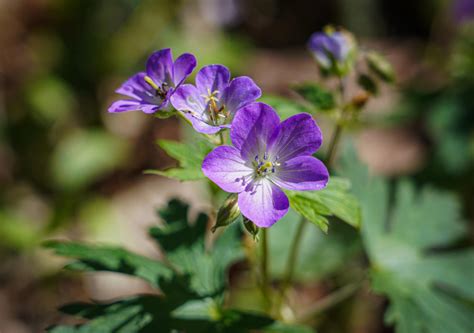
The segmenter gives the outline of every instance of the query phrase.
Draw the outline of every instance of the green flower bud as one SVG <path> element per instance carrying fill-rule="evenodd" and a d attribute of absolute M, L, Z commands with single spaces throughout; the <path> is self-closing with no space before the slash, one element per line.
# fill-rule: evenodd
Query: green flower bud
<path fill-rule="evenodd" d="M 252 236 L 255 241 L 259 240 L 258 239 L 258 235 L 260 228 L 253 223 L 252 221 L 245 217 L 243 217 L 243 223 L 245 228 Z"/>
<path fill-rule="evenodd" d="M 211 229 L 212 232 L 215 232 L 217 228 L 230 225 L 232 223 L 237 220 L 240 215 L 240 210 L 238 204 L 238 198 L 237 194 L 230 194 L 224 202 L 220 208 L 218 212 L 215 225 Z"/>
<path fill-rule="evenodd" d="M 379 53 L 374 51 L 369 51 L 366 55 L 367 64 L 370 70 L 375 74 L 382 80 L 386 82 L 393 82 L 395 79 L 395 73 L 393 68 L 389 61 L 383 56 Z"/>

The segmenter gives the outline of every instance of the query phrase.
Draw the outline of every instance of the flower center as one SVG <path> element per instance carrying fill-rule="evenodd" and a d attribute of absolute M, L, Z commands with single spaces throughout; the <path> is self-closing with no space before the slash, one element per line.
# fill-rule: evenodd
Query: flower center
<path fill-rule="evenodd" d="M 163 82 L 161 86 L 158 86 L 156 83 L 150 76 L 146 75 L 144 78 L 145 82 L 151 86 L 155 91 L 155 97 L 160 97 L 162 100 L 165 99 L 169 90 L 169 85 L 165 82 Z"/>
<path fill-rule="evenodd" d="M 257 176 L 264 177 L 270 174 L 276 173 L 275 172 L 277 167 L 281 165 L 278 161 L 278 156 L 276 156 L 272 161 L 269 157 L 267 152 L 265 152 L 261 158 L 258 154 L 255 157 L 255 162 L 252 164 L 254 165 Z"/>
<path fill-rule="evenodd" d="M 229 113 L 224 110 L 225 106 L 223 104 L 220 106 L 218 105 L 219 101 L 218 94 L 220 93 L 218 90 L 212 91 L 208 88 L 207 93 L 201 96 L 204 97 L 207 104 L 207 113 L 209 118 L 213 125 L 221 125 L 225 123 Z"/>

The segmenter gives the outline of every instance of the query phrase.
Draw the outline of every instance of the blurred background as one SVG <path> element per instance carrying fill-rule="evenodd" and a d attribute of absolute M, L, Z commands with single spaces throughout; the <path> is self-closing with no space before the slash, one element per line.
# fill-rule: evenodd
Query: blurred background
<path fill-rule="evenodd" d="M 155 256 L 154 247 L 146 241 L 145 227 L 155 222 L 154 211 L 171 197 L 178 196 L 190 202 L 194 210 L 210 210 L 206 185 L 198 182 L 182 183 L 141 173 L 146 169 L 159 169 L 174 165 L 174 161 L 153 144 L 158 139 L 182 139 L 190 135 L 176 118 L 158 120 L 138 112 L 107 114 L 107 107 L 117 96 L 113 92 L 127 77 L 143 67 L 147 57 L 154 50 L 171 47 L 176 57 L 183 52 L 195 53 L 199 67 L 213 63 L 226 64 L 235 76 L 244 74 L 252 77 L 266 94 L 292 96 L 289 84 L 319 79 L 317 67 L 306 48 L 307 37 L 327 24 L 340 25 L 353 32 L 361 45 L 381 51 L 393 64 L 397 74 L 397 85 L 383 88 L 381 97 L 370 102 L 366 129 L 355 129 L 352 139 L 360 157 L 375 173 L 390 177 L 404 176 L 416 182 L 455 192 L 461 202 L 465 219 L 470 222 L 468 239 L 473 240 L 474 196 L 474 47 L 474 0 L 334 0 L 115 0 L 0 0 L 0 200 L 0 333 L 41 332 L 47 326 L 61 319 L 56 306 L 78 299 L 106 299 L 147 291 L 145 283 L 111 274 L 73 275 L 60 271 L 64 261 L 38 247 L 44 239 L 64 238 L 120 244 L 139 253 Z M 364 293 L 370 306 L 360 307 L 353 323 L 344 332 L 392 332 L 383 326 L 384 299 Z M 312 283 L 310 292 L 317 295 L 325 284 Z M 318 119 L 327 138 L 331 134 L 323 119 Z M 339 331 L 327 325 L 326 333 Z M 330 248 L 337 252 L 341 246 Z"/>

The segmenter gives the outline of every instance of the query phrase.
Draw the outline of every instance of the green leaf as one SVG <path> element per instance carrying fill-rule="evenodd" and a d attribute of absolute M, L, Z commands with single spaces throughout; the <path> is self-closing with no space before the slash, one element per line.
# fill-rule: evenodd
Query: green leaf
<path fill-rule="evenodd" d="M 335 216 L 347 223 L 355 227 L 359 227 L 360 223 L 360 208 L 357 200 L 353 195 L 349 193 L 350 187 L 350 183 L 348 180 L 332 176 L 326 188 L 319 191 L 306 191 L 302 192 L 292 191 L 287 191 L 291 207 L 307 219 L 321 228 L 324 232 L 328 232 L 328 216 Z"/>
<path fill-rule="evenodd" d="M 388 60 L 385 57 L 379 53 L 374 51 L 370 51 L 366 53 L 366 58 L 369 69 L 375 74 L 382 80 L 386 82 L 393 82 L 395 79 L 395 72 L 392 66 Z"/>
<path fill-rule="evenodd" d="M 77 104 L 74 93 L 70 87 L 63 81 L 59 78 L 51 75 L 49 75 L 34 82 L 27 87 L 26 96 L 34 111 L 33 115 L 34 117 L 51 124 L 59 120 L 64 120 L 68 114 L 74 111 L 74 108 Z"/>
<path fill-rule="evenodd" d="M 294 90 L 299 94 L 306 100 L 312 104 L 316 109 L 324 111 L 333 109 L 336 107 L 336 103 L 333 94 L 320 86 L 312 83 L 307 83 L 294 86 Z"/>
<path fill-rule="evenodd" d="M 304 230 L 303 236 L 300 243 L 300 249 L 298 257 L 296 258 L 294 276 L 295 280 L 302 282 L 313 281 L 321 279 L 342 269 L 347 270 L 347 264 L 353 256 L 359 253 L 361 249 L 359 235 L 358 231 L 344 223 L 336 222 L 331 225 L 331 231 L 327 234 L 323 233 L 319 228 L 315 228 L 308 224 Z M 269 235 L 270 272 L 273 278 L 280 279 L 284 276 L 288 254 L 288 250 L 295 235 L 298 224 L 298 215 L 294 210 L 290 210 L 286 216 L 280 221 L 270 228 Z"/>
<path fill-rule="evenodd" d="M 57 185 L 67 190 L 78 190 L 89 185 L 119 165 L 123 161 L 127 154 L 127 145 L 123 140 L 101 130 L 92 130 L 84 131 L 80 130 L 69 134 L 64 138 L 56 149 L 53 156 L 51 165 L 53 178 Z"/>
<path fill-rule="evenodd" d="M 0 247 L 19 249 L 28 249 L 37 246 L 43 236 L 43 233 L 37 220 L 32 221 L 24 216 L 19 212 L 3 209 L 0 208 L 0 236 L 2 240 Z"/>
<path fill-rule="evenodd" d="M 390 189 L 386 181 L 378 177 L 369 177 L 366 169 L 357 162 L 353 156 L 343 158 L 343 171 L 352 178 L 353 191 L 360 198 L 363 219 L 362 230 L 363 239 L 372 267 L 372 281 L 374 290 L 387 296 L 391 303 L 386 315 L 387 322 L 395 324 L 397 333 L 448 332 L 471 333 L 474 314 L 474 283 L 474 252 L 473 248 L 447 251 L 441 251 L 465 234 L 465 225 L 461 222 L 459 202 L 452 195 L 427 188 L 417 191 L 412 184 L 406 181 L 399 182 L 395 188 L 394 202 L 391 203 Z"/>
<path fill-rule="evenodd" d="M 199 215 L 194 223 L 188 223 L 188 205 L 178 200 L 171 200 L 167 207 L 159 212 L 164 223 L 162 227 L 151 228 L 150 233 L 166 253 L 167 261 L 175 267 L 174 271 L 158 262 L 128 252 L 119 248 L 87 246 L 79 243 L 49 242 L 47 246 L 54 249 L 58 254 L 80 259 L 68 267 L 80 270 L 106 270 L 138 276 L 153 283 L 161 289 L 163 296 L 137 296 L 106 304 L 94 303 L 78 303 L 65 306 L 60 311 L 73 316 L 82 317 L 86 322 L 76 326 L 57 326 L 49 328 L 48 332 L 59 333 L 77 333 L 116 332 L 123 333 L 142 332 L 146 333 L 167 332 L 220 333 L 224 332 L 237 333 L 254 331 L 307 333 L 307 329 L 299 326 L 284 325 L 263 314 L 255 313 L 223 308 L 223 293 L 226 281 L 226 271 L 231 264 L 242 257 L 239 226 L 235 224 L 227 228 L 220 237 L 215 240 L 211 250 L 207 251 L 204 242 L 205 231 L 208 218 L 203 214 Z"/>
<path fill-rule="evenodd" d="M 194 144 L 188 144 L 165 140 L 159 140 L 158 145 L 169 155 L 178 161 L 179 166 L 177 167 L 162 171 L 158 170 L 146 170 L 145 174 L 154 174 L 163 176 L 183 181 L 204 179 L 205 177 L 201 169 L 201 165 L 204 158 L 211 150 L 212 146 L 207 141 L 199 141 Z"/>
<path fill-rule="evenodd" d="M 365 90 L 370 93 L 374 95 L 378 95 L 378 88 L 377 84 L 369 75 L 365 74 L 360 74 L 357 81 L 358 85 Z"/>
<path fill-rule="evenodd" d="M 308 108 L 296 102 L 289 99 L 277 96 L 265 95 L 260 100 L 260 101 L 269 105 L 273 107 L 278 113 L 282 120 L 284 120 L 290 117 L 299 113 L 306 112 L 310 112 Z"/>
<path fill-rule="evenodd" d="M 222 292 L 226 282 L 226 271 L 230 264 L 242 258 L 243 254 L 240 242 L 239 226 L 235 224 L 228 227 L 215 242 L 211 251 L 206 251 L 204 239 L 208 218 L 205 214 L 200 214 L 193 223 L 189 222 L 188 217 L 189 206 L 178 200 L 172 200 L 165 209 L 160 210 L 159 214 L 164 221 L 164 225 L 151 228 L 150 233 L 167 255 L 169 261 L 183 272 L 191 276 L 191 285 L 193 290 L 202 295 L 216 295 Z"/>
<path fill-rule="evenodd" d="M 60 326 L 52 327 L 48 331 L 52 333 L 95 333 L 99 332 L 108 333 L 134 333 L 139 332 L 148 333 L 177 331 L 195 333 L 240 333 L 256 330 L 277 333 L 304 333 L 312 331 L 305 327 L 288 325 L 276 322 L 271 318 L 263 314 L 233 310 L 215 310 L 213 303 L 208 300 L 197 300 L 188 302 L 181 306 L 171 305 L 163 298 L 155 296 L 139 296 L 107 304 L 87 303 L 78 303 L 65 306 L 60 310 L 64 313 L 88 319 L 87 323 L 76 326 Z"/>
<path fill-rule="evenodd" d="M 161 262 L 132 253 L 122 248 L 106 246 L 95 246 L 72 242 L 48 241 L 43 246 L 54 250 L 57 255 L 78 259 L 65 267 L 68 269 L 78 271 L 107 271 L 125 274 L 141 278 L 158 288 L 162 279 L 169 279 L 172 275 L 172 270 Z"/>

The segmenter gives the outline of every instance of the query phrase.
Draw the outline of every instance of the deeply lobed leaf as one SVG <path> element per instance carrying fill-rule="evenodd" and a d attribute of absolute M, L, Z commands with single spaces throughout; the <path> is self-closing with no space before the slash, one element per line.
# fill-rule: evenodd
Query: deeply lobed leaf
<path fill-rule="evenodd" d="M 379 177 L 369 177 L 366 168 L 360 165 L 353 156 L 347 156 L 343 164 L 345 173 L 349 175 L 352 181 L 354 192 L 361 201 L 362 215 L 363 219 L 362 230 L 363 239 L 372 267 L 372 282 L 375 291 L 384 294 L 390 299 L 391 303 L 386 315 L 387 322 L 395 324 L 397 332 L 406 333 L 471 332 L 474 315 L 474 284 L 474 249 L 443 251 L 439 249 L 447 246 L 464 235 L 465 227 L 460 219 L 459 205 L 453 196 L 428 188 L 417 191 L 411 183 L 404 181 L 397 184 L 393 204 L 390 200 L 390 190 L 387 182 Z"/>

